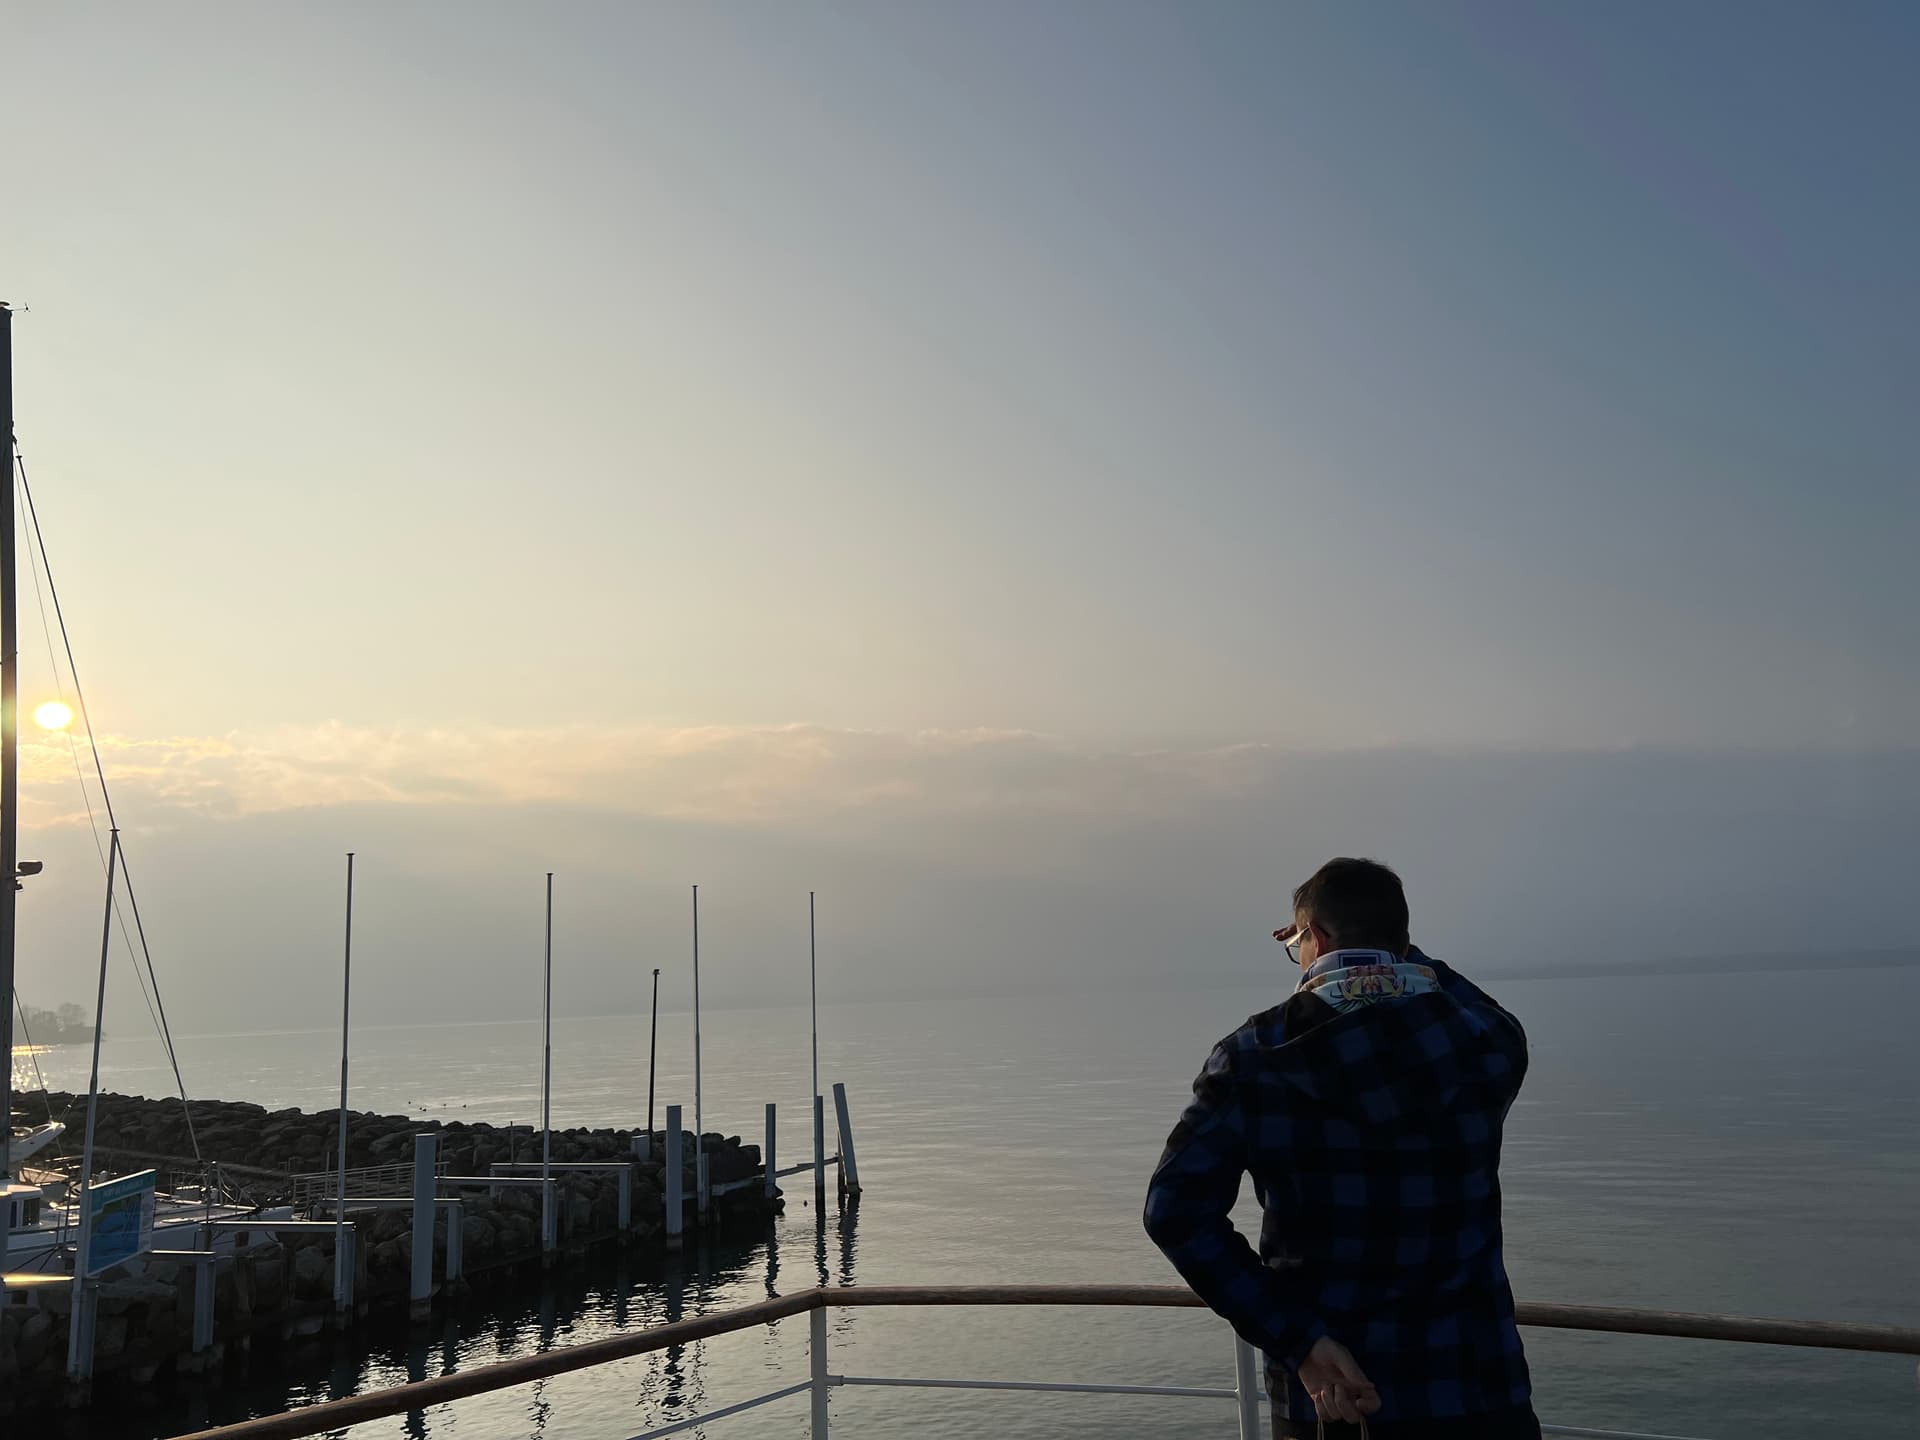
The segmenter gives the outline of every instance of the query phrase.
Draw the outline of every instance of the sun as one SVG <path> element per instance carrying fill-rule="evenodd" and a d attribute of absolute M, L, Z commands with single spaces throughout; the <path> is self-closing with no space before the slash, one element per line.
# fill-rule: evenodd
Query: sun
<path fill-rule="evenodd" d="M 42 703 L 34 710 L 34 721 L 40 728 L 51 731 L 65 730 L 74 720 L 74 711 L 63 701 L 53 700 Z"/>

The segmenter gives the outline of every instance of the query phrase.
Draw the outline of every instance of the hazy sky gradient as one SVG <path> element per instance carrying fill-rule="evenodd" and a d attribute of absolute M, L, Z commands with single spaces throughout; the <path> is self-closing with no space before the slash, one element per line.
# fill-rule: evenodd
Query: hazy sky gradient
<path fill-rule="evenodd" d="M 1903 926 L 1871 911 L 1920 730 L 1920 496 L 1911 415 L 1920 361 L 1919 13 L 1911 7 L 1099 4 L 6 5 L 0 294 L 17 304 L 18 420 L 97 718 L 128 773 L 130 839 L 155 875 L 227 867 L 162 929 L 184 986 L 238 1016 L 207 977 L 339 851 L 386 834 L 397 873 L 457 838 L 468 867 L 393 912 L 432 976 L 518 876 L 562 854 L 671 892 L 735 864 L 771 893 L 817 883 L 922 896 L 937 943 L 901 912 L 855 943 L 867 976 L 942 983 L 984 952 L 1135 973 L 1212 963 L 1301 866 L 1344 844 L 1453 869 L 1409 878 L 1478 945 L 1530 865 L 1530 929 L 1635 908 L 1620 891 L 1654 853 L 1712 877 L 1667 899 L 1680 949 L 1752 947 L 1815 868 L 1837 887 L 1846 941 L 1892 943 Z M 1073 882 L 1029 906 L 1017 875 L 965 884 L 937 841 L 955 825 L 981 854 L 1055 854 Z M 1231 819 L 1310 772 L 1349 782 L 1251 828 Z M 73 814 L 77 791 L 43 755 L 27 822 Z M 85 914 L 83 871 L 43 883 L 33 904 Z M 607 956 L 631 933 L 610 899 L 579 944 Z M 1483 801 L 1543 785 L 1525 823 L 1488 820 Z M 33 614 L 22 627 L 30 697 L 49 687 Z M 1629 796 L 1606 825 L 1585 820 L 1613 776 Z"/>

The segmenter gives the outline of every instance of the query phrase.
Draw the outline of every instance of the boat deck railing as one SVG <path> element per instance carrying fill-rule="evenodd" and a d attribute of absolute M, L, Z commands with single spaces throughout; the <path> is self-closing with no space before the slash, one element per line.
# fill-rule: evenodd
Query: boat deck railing
<path fill-rule="evenodd" d="M 830 1367 L 827 1315 L 830 1310 L 878 1308 L 997 1307 L 1204 1308 L 1198 1297 L 1181 1285 L 1052 1285 L 995 1286 L 884 1286 L 811 1289 L 609 1338 L 560 1348 L 200 1432 L 188 1440 L 295 1440 L 590 1368 L 803 1315 L 808 1316 L 810 1372 L 805 1380 L 648 1431 L 633 1440 L 653 1440 L 803 1395 L 810 1399 L 812 1440 L 826 1440 L 830 1433 L 829 1396 L 840 1387 L 956 1389 L 1169 1397 L 1231 1403 L 1240 1440 L 1263 1438 L 1259 1356 L 1245 1341 L 1233 1336 L 1236 1383 L 1232 1388 L 1074 1383 L 1051 1381 L 894 1377 L 835 1374 Z M 1538 1303 L 1518 1306 L 1519 1323 L 1532 1328 L 1695 1339 L 1920 1357 L 1920 1328 Z M 1689 1440 L 1681 1437 L 1546 1424 L 1545 1434 L 1601 1440 Z"/>

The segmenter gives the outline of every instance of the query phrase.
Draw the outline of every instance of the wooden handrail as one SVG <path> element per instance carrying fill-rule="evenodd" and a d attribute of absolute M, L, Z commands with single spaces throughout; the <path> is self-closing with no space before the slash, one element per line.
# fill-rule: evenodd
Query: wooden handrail
<path fill-rule="evenodd" d="M 1525 1327 L 1630 1334 L 1920 1356 L 1920 1329 L 1872 1324 L 1793 1320 L 1744 1316 L 1523 1302 L 1516 1306 L 1516 1320 Z"/>
<path fill-rule="evenodd" d="M 816 1288 L 627 1334 L 561 1348 L 204 1431 L 183 1440 L 293 1440 L 765 1324 L 818 1309 L 898 1307 L 1029 1306 L 1204 1308 L 1203 1302 L 1186 1287 L 1170 1285 L 1036 1284 L 993 1286 L 891 1286 Z M 1522 1326 L 1898 1354 L 1920 1356 L 1920 1328 L 1569 1305 L 1518 1304 L 1517 1319 Z"/>
<path fill-rule="evenodd" d="M 809 1290 L 644 1330 L 494 1363 L 472 1370 L 439 1376 L 199 1432 L 185 1440 L 293 1440 L 599 1365 L 803 1314 L 817 1307 L 819 1291 Z"/>

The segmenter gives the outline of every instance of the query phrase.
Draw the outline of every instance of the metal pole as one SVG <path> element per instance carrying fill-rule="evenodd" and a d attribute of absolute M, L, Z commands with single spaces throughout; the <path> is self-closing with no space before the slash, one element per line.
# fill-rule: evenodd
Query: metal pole
<path fill-rule="evenodd" d="M 1238 1417 L 1238 1433 L 1241 1440 L 1261 1440 L 1262 1430 L 1259 1409 L 1260 1386 L 1258 1356 L 1253 1347 L 1235 1333 L 1235 1394 Z"/>
<path fill-rule="evenodd" d="M 699 951 L 699 887 L 696 883 L 692 888 L 694 1012 L 695 1109 L 695 1180 L 697 1207 L 704 1214 L 707 1196 L 704 1182 L 705 1162 L 703 1143 L 704 1130 L 702 1096 L 701 1030 Z"/>
<path fill-rule="evenodd" d="M 809 1311 L 810 1389 L 810 1440 L 828 1440 L 830 1424 L 829 1405 L 829 1388 L 831 1381 L 828 1366 L 828 1327 L 824 1304 L 813 1308 Z"/>
<path fill-rule="evenodd" d="M 809 908 L 810 991 L 812 1012 L 812 1078 L 813 1150 L 816 1203 L 824 1203 L 825 1187 L 824 1173 L 825 1146 L 824 1101 L 820 1088 L 817 1007 L 817 949 L 815 915 L 815 892 L 809 891 Z"/>
<path fill-rule="evenodd" d="M 658 1006 L 658 990 L 661 971 L 656 967 L 653 971 L 652 1015 L 649 1060 L 649 1095 L 647 1153 L 643 1158 L 651 1158 L 651 1144 L 654 1131 L 655 1109 L 655 1081 L 657 1050 Z"/>
<path fill-rule="evenodd" d="M 15 975 L 15 945 L 18 825 L 18 677 L 15 536 L 11 310 L 0 301 L 0 456 L 6 464 L 6 495 L 0 503 L 0 1057 L 6 1062 L 0 1065 L 0 1185 L 10 1176 L 10 1142 L 12 1127 L 12 1063 Z M 5 1256 L 8 1239 L 7 1206 L 0 1205 L 0 1256 Z"/>
<path fill-rule="evenodd" d="M 546 872 L 546 915 L 543 1008 L 543 1031 L 542 1125 L 543 1129 L 542 1172 L 542 1256 L 550 1254 L 554 1234 L 552 1213 L 553 1195 L 551 1175 L 551 997 L 552 949 L 553 872 Z"/>
<path fill-rule="evenodd" d="M 92 1335 L 83 1331 L 82 1310 L 85 1298 L 83 1293 L 91 1258 L 92 1220 L 88 1192 L 92 1175 L 98 1099 L 101 1040 L 104 1029 L 104 1002 L 113 913 L 113 895 L 119 851 L 119 830 L 111 829 L 102 946 L 98 977 L 88 1105 L 79 1182 L 80 1227 L 74 1275 L 73 1302 L 69 1319 L 69 1374 L 76 1374 L 83 1355 L 83 1341 L 90 1348 Z M 90 1315 L 84 1331 L 91 1330 Z"/>
<path fill-rule="evenodd" d="M 817 1009 L 817 947 L 815 913 L 815 892 L 809 891 L 809 902 L 810 995 L 812 1048 L 812 1094 L 820 1095 L 818 1022 Z"/>
<path fill-rule="evenodd" d="M 351 1305 L 352 1288 L 351 1259 L 344 1240 L 347 1162 L 350 993 L 354 852 L 347 852 L 346 909 L 343 973 L 343 1009 L 337 1179 L 335 1214 L 335 1311 L 345 1310 Z"/>

